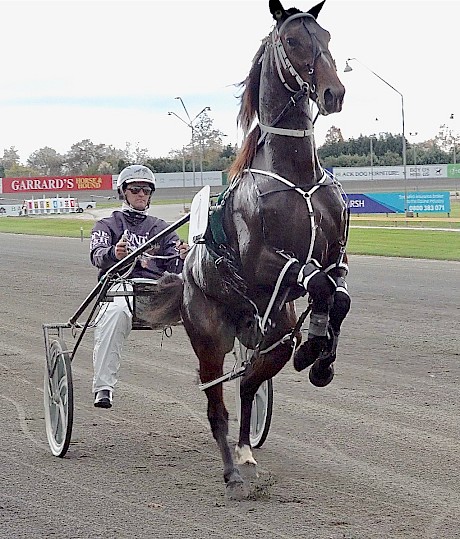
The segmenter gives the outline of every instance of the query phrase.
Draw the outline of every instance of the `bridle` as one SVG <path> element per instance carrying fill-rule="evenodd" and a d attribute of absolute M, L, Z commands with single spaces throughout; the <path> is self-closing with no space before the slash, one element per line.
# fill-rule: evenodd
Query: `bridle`
<path fill-rule="evenodd" d="M 308 17 L 315 20 L 313 16 L 307 13 L 296 13 L 285 20 L 279 28 L 275 27 L 272 33 L 272 43 L 274 48 L 276 65 L 279 77 L 286 89 L 293 93 L 297 92 L 289 86 L 284 77 L 281 67 L 288 71 L 296 81 L 300 89 L 304 88 L 312 94 L 316 91 L 314 83 L 309 83 L 303 80 L 290 61 L 283 45 L 281 38 L 282 31 L 288 23 L 295 19 Z M 317 58 L 322 52 L 316 37 L 309 29 L 304 20 L 303 25 L 311 39 L 313 50 L 313 65 L 308 65 L 308 74 L 313 81 L 314 71 L 314 65 Z"/>
<path fill-rule="evenodd" d="M 313 134 L 313 126 L 319 114 L 313 119 L 313 106 L 308 103 L 309 111 L 308 115 L 312 122 L 312 128 L 303 130 L 282 128 L 276 127 L 278 123 L 292 107 L 294 107 L 306 96 L 314 102 L 317 100 L 316 86 L 314 80 L 315 71 L 314 66 L 318 57 L 329 52 L 324 50 L 321 44 L 314 33 L 310 31 L 305 21 L 303 25 L 310 37 L 313 48 L 313 61 L 312 65 L 308 65 L 308 74 L 311 81 L 305 81 L 295 69 L 290 60 L 287 54 L 281 39 L 282 31 L 288 23 L 295 19 L 308 17 L 316 20 L 311 14 L 302 12 L 291 15 L 281 24 L 279 28 L 275 27 L 271 35 L 271 46 L 273 47 L 275 62 L 279 79 L 287 90 L 293 94 L 284 108 L 274 121 L 269 125 L 264 125 L 259 120 L 259 125 L 262 134 L 257 144 L 260 144 L 268 133 L 301 138 L 306 137 L 311 137 Z M 298 90 L 293 89 L 287 82 L 284 76 L 283 70 L 287 71 L 293 78 L 299 86 Z"/>

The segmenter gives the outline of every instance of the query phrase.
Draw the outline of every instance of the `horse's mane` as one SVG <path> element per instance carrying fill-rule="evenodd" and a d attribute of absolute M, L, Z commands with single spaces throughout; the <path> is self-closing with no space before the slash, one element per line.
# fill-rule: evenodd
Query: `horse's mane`
<path fill-rule="evenodd" d="M 242 128 L 244 136 L 244 140 L 241 148 L 235 160 L 229 169 L 228 175 L 231 180 L 235 178 L 245 169 L 249 167 L 254 157 L 257 150 L 257 143 L 261 134 L 260 127 L 257 125 L 248 133 L 251 126 L 259 111 L 259 90 L 263 56 L 265 52 L 267 44 L 271 34 L 263 39 L 262 43 L 253 59 L 251 68 L 246 79 L 236 86 L 243 89 L 240 101 L 241 102 L 240 109 L 237 119 L 237 124 Z M 302 12 L 296 8 L 291 8 L 286 11 L 287 16 Z"/>
<path fill-rule="evenodd" d="M 243 89 L 240 100 L 240 110 L 237 119 L 237 124 L 242 128 L 244 135 L 244 142 L 234 162 L 229 169 L 229 177 L 232 179 L 239 175 L 243 170 L 249 166 L 257 150 L 257 141 L 260 136 L 260 129 L 258 125 L 253 128 L 249 134 L 247 134 L 254 120 L 258 115 L 260 77 L 263 57 L 269 37 L 266 37 L 263 41 L 253 59 L 251 68 L 248 75 L 245 80 L 238 84 L 237 86 Z"/>

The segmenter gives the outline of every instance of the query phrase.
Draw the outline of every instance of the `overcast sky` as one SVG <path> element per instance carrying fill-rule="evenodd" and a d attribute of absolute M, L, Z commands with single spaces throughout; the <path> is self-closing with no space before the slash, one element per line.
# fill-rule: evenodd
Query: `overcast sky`
<path fill-rule="evenodd" d="M 190 141 L 190 129 L 168 111 L 185 118 L 185 113 L 175 96 L 181 96 L 192 118 L 207 105 L 215 127 L 226 134 L 225 142 L 241 143 L 241 135 L 235 126 L 239 105 L 235 84 L 244 79 L 261 41 L 271 31 L 273 24 L 267 0 L 145 1 L 4 1 L 0 0 L 1 39 L 0 118 L 0 157 L 4 148 L 17 147 L 23 164 L 32 151 L 48 146 L 63 154 L 72 144 L 85 139 L 123 149 L 127 142 L 147 148 L 151 157 L 166 156 L 171 149 L 179 149 Z M 321 144 L 328 129 L 333 125 L 340 128 L 345 138 L 382 132 L 402 133 L 401 96 L 368 70 L 372 70 L 403 94 L 407 139 L 418 142 L 434 137 L 444 122 L 458 133 L 460 126 L 459 94 L 460 90 L 458 28 L 460 21 L 460 0 L 327 0 L 317 20 L 332 36 L 330 47 L 346 90 L 344 107 L 341 113 L 319 118 L 315 127 L 317 144 Z M 307 11 L 318 2 L 306 0 L 284 0 L 283 5 Z M 362 63 L 352 62 L 353 72 L 344 73 L 345 62 L 350 56 Z"/>

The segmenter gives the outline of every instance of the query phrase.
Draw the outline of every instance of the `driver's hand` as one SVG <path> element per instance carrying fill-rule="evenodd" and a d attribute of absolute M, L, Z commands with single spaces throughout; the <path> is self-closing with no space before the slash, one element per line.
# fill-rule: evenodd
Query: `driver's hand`
<path fill-rule="evenodd" d="M 190 248 L 188 244 L 189 243 L 184 242 L 181 240 L 177 240 L 176 245 L 176 249 L 179 253 L 179 257 L 183 260 L 184 260 Z"/>
<path fill-rule="evenodd" d="M 117 260 L 121 260 L 127 256 L 128 254 L 127 245 L 127 241 L 125 241 L 122 237 L 115 246 L 115 256 Z"/>

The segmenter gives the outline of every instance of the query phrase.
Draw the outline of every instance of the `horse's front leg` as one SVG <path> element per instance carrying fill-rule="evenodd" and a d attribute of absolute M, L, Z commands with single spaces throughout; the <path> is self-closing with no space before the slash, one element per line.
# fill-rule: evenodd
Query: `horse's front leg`
<path fill-rule="evenodd" d="M 311 309 L 308 338 L 298 349 L 294 357 L 294 367 L 300 371 L 313 364 L 321 358 L 310 375 L 310 380 L 314 385 L 323 386 L 329 384 L 334 375 L 333 360 L 328 363 L 324 355 L 330 343 L 328 336 L 329 316 L 334 304 L 334 296 L 337 286 L 333 278 L 322 270 L 321 265 L 314 259 L 302 265 L 297 260 L 288 258 L 280 252 L 262 248 L 259 259 L 259 269 L 263 269 L 265 273 L 265 281 L 261 280 L 261 284 L 276 280 L 283 268 L 289 266 L 283 281 L 284 285 L 290 287 L 302 287 L 308 294 L 311 301 Z M 343 267 L 339 271 L 346 271 Z"/>
<path fill-rule="evenodd" d="M 318 358 L 313 364 L 309 373 L 309 379 L 314 385 L 321 386 L 326 385 L 332 380 L 333 372 L 333 364 L 336 359 L 337 349 L 341 326 L 350 309 L 351 304 L 351 300 L 349 296 L 345 279 L 346 272 L 342 269 L 339 269 L 331 275 L 336 284 L 336 289 L 334 293 L 332 306 L 329 314 L 328 337 L 327 345 Z"/>
<path fill-rule="evenodd" d="M 332 269 L 327 275 L 321 271 L 318 275 L 322 275 L 321 280 L 312 279 L 306 287 L 312 299 L 312 312 L 309 329 L 308 340 L 299 347 L 294 358 L 294 366 L 299 372 L 312 364 L 308 379 L 315 385 L 321 387 L 330 383 L 334 375 L 333 364 L 336 358 L 336 353 L 341 324 L 350 310 L 350 300 L 345 279 L 347 272 L 347 266 L 345 264 Z M 328 299 L 328 291 L 331 291 L 331 295 Z M 324 301 L 327 297 L 327 301 L 328 309 Z M 311 283 L 312 288 L 308 289 Z M 325 280 L 326 276 L 329 282 Z"/>
<path fill-rule="evenodd" d="M 330 311 L 333 306 L 336 285 L 333 279 L 321 269 L 319 264 L 314 259 L 303 266 L 298 276 L 298 281 L 308 293 L 311 303 L 311 311 L 307 339 L 296 352 L 294 358 L 294 366 L 296 370 L 300 371 L 313 364 L 323 355 L 328 345 L 328 331 Z M 320 369 L 315 369 L 309 380 L 315 385 L 322 386 L 329 384 L 334 374 L 333 367 L 323 361 L 320 365 Z"/>

